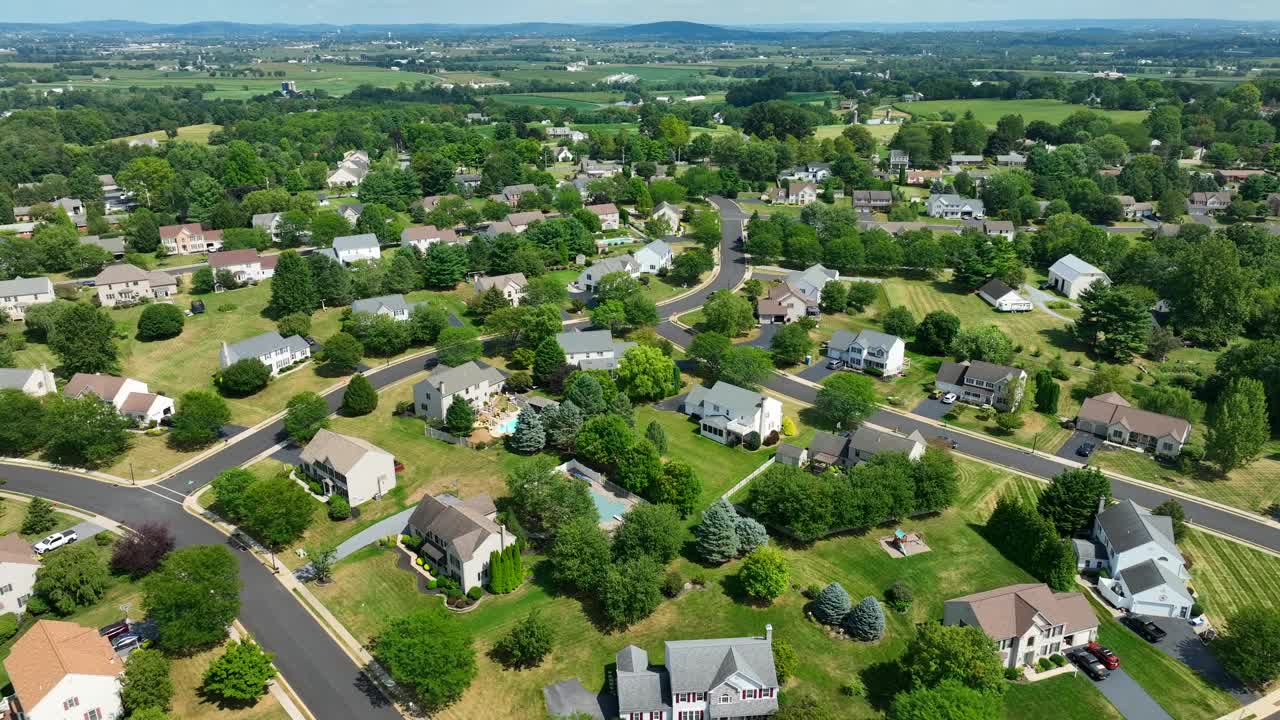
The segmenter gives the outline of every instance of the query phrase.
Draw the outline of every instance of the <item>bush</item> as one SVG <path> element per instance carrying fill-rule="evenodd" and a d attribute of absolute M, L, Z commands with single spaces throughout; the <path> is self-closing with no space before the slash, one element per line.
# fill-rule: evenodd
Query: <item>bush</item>
<path fill-rule="evenodd" d="M 226 368 L 215 374 L 215 384 L 224 394 L 240 397 L 251 395 L 263 389 L 269 382 L 271 375 L 269 368 L 257 358 L 247 358 L 238 361 Z"/>
<path fill-rule="evenodd" d="M 19 623 L 18 618 L 14 613 L 5 613 L 0 616 L 0 642 L 6 641 L 17 633 Z"/>
<path fill-rule="evenodd" d="M 1203 607 L 1198 600 L 1193 603 L 1190 613 L 1192 619 L 1201 616 L 1203 613 Z"/>
<path fill-rule="evenodd" d="M 1020 667 L 1006 667 L 1004 670 L 1004 676 L 1007 680 L 1014 681 L 1021 679 L 1023 677 L 1023 673 Z"/>
<path fill-rule="evenodd" d="M 418 567 L 423 567 L 425 566 L 425 562 L 423 558 L 421 557 L 417 557 L 419 558 L 416 558 L 415 562 Z"/>
<path fill-rule="evenodd" d="M 996 423 L 999 428 L 1006 433 L 1010 434 L 1015 430 L 1021 428 L 1025 423 L 1019 414 L 1006 412 L 1007 413 L 999 413 L 996 418 Z"/>
<path fill-rule="evenodd" d="M 174 305 L 162 303 L 147 305 L 140 314 L 137 325 L 138 338 L 145 341 L 166 339 L 182 334 L 185 318 L 183 311 Z"/>
<path fill-rule="evenodd" d="M 428 581 L 427 585 L 429 589 L 437 589 L 438 585 L 438 580 L 434 578 Z"/>
<path fill-rule="evenodd" d="M 812 609 L 813 615 L 819 622 L 830 625 L 838 624 L 849 613 L 852 604 L 850 596 L 839 582 L 833 582 L 817 593 L 813 600 Z"/>
<path fill-rule="evenodd" d="M 841 694 L 850 697 L 865 697 L 867 691 L 865 685 L 860 677 L 855 675 L 848 682 L 841 686 Z"/>
<path fill-rule="evenodd" d="M 328 515 L 331 520 L 338 521 L 346 520 L 351 517 L 351 509 L 349 503 L 344 497 L 335 494 L 330 497 L 328 501 Z"/>
<path fill-rule="evenodd" d="M 1060 654 L 1055 654 L 1050 657 L 1050 661 L 1057 667 L 1062 667 L 1066 665 L 1067 661 L 1066 657 Z"/>
<path fill-rule="evenodd" d="M 871 597 L 865 597 L 845 616 L 842 623 L 848 633 L 855 639 L 867 641 L 879 640 L 883 635 L 885 627 L 885 618 L 879 602 Z"/>
<path fill-rule="evenodd" d="M 95 544 L 99 547 L 107 547 L 113 543 L 113 535 L 107 532 L 100 532 L 94 536 Z"/>
<path fill-rule="evenodd" d="M 526 392 L 532 388 L 533 384 L 532 377 L 528 371 L 517 371 L 508 376 L 504 384 L 504 388 L 517 394 Z"/>
<path fill-rule="evenodd" d="M 750 431 L 743 439 L 743 445 L 747 450 L 754 451 L 759 449 L 761 445 L 761 438 L 759 433 L 755 431 Z"/>
<path fill-rule="evenodd" d="M 475 601 L 479 599 L 483 595 L 483 591 L 480 586 L 476 586 L 467 591 L 466 595 L 470 600 Z"/>
<path fill-rule="evenodd" d="M 1052 662 L 1047 658 L 1040 658 L 1036 664 L 1037 669 L 1041 672 L 1047 671 L 1053 667 Z"/>
<path fill-rule="evenodd" d="M 769 435 L 765 438 L 764 443 L 765 447 L 770 447 L 778 443 L 780 438 L 779 433 L 775 430 L 776 431 L 771 431 Z"/>
<path fill-rule="evenodd" d="M 684 580 L 678 571 L 671 571 L 666 574 L 663 580 L 661 589 L 663 594 L 669 598 L 677 597 L 683 588 Z"/>
<path fill-rule="evenodd" d="M 904 612 L 909 609 L 913 601 L 913 593 L 910 587 L 901 580 L 897 580 L 886 592 L 886 598 L 889 605 L 897 612 Z"/>

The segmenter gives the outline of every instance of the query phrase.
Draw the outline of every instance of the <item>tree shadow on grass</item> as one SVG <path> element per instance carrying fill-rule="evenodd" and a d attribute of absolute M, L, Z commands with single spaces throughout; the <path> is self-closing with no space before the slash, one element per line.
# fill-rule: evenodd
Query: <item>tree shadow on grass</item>
<path fill-rule="evenodd" d="M 895 661 L 884 661 L 867 666 L 860 673 L 860 678 L 866 690 L 865 698 L 872 707 L 883 712 L 888 711 L 892 704 L 893 699 L 898 693 L 908 689 L 909 684 L 906 676 L 899 663 Z"/>

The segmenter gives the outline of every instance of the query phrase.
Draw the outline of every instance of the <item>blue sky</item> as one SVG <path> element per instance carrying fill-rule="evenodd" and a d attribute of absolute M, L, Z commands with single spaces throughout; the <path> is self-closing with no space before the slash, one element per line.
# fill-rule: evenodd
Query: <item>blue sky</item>
<path fill-rule="evenodd" d="M 1077 0 L 1069 4 L 1016 2 L 1012 0 L 920 0 L 889 4 L 878 0 L 802 0 L 780 3 L 769 0 L 714 0 L 694 4 L 685 0 L 652 0 L 642 3 L 625 3 L 614 0 L 490 0 L 472 3 L 444 2 L 437 0 L 364 0 L 355 4 L 347 0 L 221 0 L 217 3 L 129 0 L 105 4 L 98 0 L 45 0 L 41 2 L 10 1 L 4 13 L 4 20 L 36 22 L 113 19 L 171 22 L 222 20 L 245 22 L 409 23 L 413 22 L 496 23 L 527 21 L 590 22 L 643 22 L 674 19 L 727 24 L 752 24 L 782 22 L 880 22 L 1060 18 L 1068 9 L 1074 18 L 1161 18 L 1274 19 L 1280 16 L 1275 0 L 1226 0 L 1209 5 L 1197 0 L 1139 0 L 1117 4 L 1114 0 Z"/>

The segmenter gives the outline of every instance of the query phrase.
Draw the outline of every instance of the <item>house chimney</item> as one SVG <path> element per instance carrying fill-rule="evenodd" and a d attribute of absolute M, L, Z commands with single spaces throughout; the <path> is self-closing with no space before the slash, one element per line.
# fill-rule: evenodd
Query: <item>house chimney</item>
<path fill-rule="evenodd" d="M 771 624 L 766 624 L 765 629 L 765 638 L 768 642 L 772 640 L 772 635 L 773 629 Z"/>
<path fill-rule="evenodd" d="M 1106 501 L 1105 496 L 1101 495 L 1098 498 L 1097 513 L 1102 513 L 1106 506 Z"/>

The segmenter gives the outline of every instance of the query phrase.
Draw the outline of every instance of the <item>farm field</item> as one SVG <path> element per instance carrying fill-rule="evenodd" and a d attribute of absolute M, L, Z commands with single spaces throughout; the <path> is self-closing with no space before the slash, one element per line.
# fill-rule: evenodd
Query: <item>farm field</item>
<path fill-rule="evenodd" d="M 190 142 L 198 144 L 207 144 L 211 133 L 222 129 L 221 125 L 210 123 L 178 127 L 176 140 Z M 131 140 L 153 138 L 163 143 L 167 138 L 165 132 L 160 130 L 116 139 L 125 142 Z"/>
<path fill-rule="evenodd" d="M 132 87 L 151 88 L 211 86 L 212 90 L 204 97 L 211 99 L 245 99 L 278 91 L 283 80 L 297 81 L 299 91 L 322 89 L 332 95 L 345 95 L 360 85 L 369 84 L 380 87 L 394 87 L 402 83 L 412 84 L 420 80 L 431 82 L 430 77 L 420 73 L 403 73 L 383 68 L 325 63 L 306 64 L 264 63 L 252 67 L 264 73 L 283 72 L 281 77 L 211 77 L 206 73 L 144 69 L 113 69 L 109 71 L 110 80 L 51 83 L 48 87 L 64 87 L 69 84 L 78 89 L 121 91 Z"/>
<path fill-rule="evenodd" d="M 607 93 L 592 93 L 523 94 L 497 95 L 492 97 L 496 100 L 506 104 L 526 106 L 570 108 L 580 110 L 595 110 L 612 101 Z M 587 96 L 601 96 L 599 100 L 589 100 L 584 97 L 577 97 L 578 95 Z"/>
<path fill-rule="evenodd" d="M 1140 122 L 1148 114 L 1144 111 L 1130 111 L 1094 109 L 1084 105 L 1076 105 L 1050 99 L 1008 100 L 977 99 L 971 100 L 956 99 L 952 100 L 929 100 L 894 104 L 896 109 L 914 114 L 936 113 L 949 110 L 958 117 L 971 110 L 976 119 L 993 128 L 1001 116 L 1009 114 L 1020 114 L 1025 122 L 1041 120 L 1057 124 L 1078 110 L 1090 110 L 1106 116 L 1115 122 Z"/>

